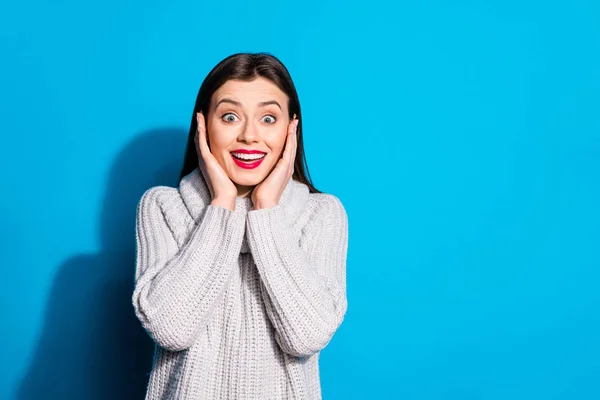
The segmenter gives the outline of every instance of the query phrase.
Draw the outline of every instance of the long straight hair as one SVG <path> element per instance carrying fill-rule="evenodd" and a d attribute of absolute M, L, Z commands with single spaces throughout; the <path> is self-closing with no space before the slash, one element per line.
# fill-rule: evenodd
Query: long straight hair
<path fill-rule="evenodd" d="M 262 52 L 258 53 L 237 53 L 229 56 L 216 65 L 209 73 L 203 82 L 198 92 L 192 116 L 183 165 L 180 176 L 180 180 L 198 167 L 198 154 L 194 138 L 197 130 L 197 113 L 201 111 L 205 117 L 208 113 L 212 96 L 216 90 L 229 80 L 251 81 L 258 77 L 262 77 L 269 80 L 287 95 L 289 99 L 288 109 L 290 120 L 295 113 L 298 119 L 297 134 L 297 148 L 292 179 L 307 185 L 310 193 L 323 193 L 314 187 L 306 163 L 303 143 L 301 110 L 297 92 L 288 70 L 279 59 L 268 53 Z"/>

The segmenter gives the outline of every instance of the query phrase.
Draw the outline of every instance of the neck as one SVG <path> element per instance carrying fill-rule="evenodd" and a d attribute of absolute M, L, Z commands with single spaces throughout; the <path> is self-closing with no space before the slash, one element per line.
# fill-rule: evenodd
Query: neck
<path fill-rule="evenodd" d="M 237 189 L 238 194 L 237 195 L 238 197 L 245 198 L 249 197 L 251 193 L 255 186 L 250 186 L 238 185 L 236 182 L 235 185 Z"/>

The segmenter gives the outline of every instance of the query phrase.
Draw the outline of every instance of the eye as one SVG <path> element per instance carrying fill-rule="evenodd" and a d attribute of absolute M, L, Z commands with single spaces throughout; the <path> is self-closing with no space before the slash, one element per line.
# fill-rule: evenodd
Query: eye
<path fill-rule="evenodd" d="M 268 116 L 264 116 L 268 118 L 269 117 L 274 121 L 269 123 L 270 124 L 274 124 L 275 122 L 275 117 L 271 115 L 266 115 Z"/>
<path fill-rule="evenodd" d="M 230 115 L 235 117 L 235 114 L 231 113 L 227 113 L 223 115 L 222 118 L 227 116 Z M 235 121 L 227 120 L 225 121 L 228 122 L 233 122 Z"/>

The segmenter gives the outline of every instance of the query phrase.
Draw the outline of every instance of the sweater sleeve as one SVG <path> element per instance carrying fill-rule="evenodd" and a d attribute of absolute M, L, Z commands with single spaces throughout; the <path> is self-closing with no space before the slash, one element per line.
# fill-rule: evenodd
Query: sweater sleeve
<path fill-rule="evenodd" d="M 248 243 L 254 258 L 262 282 L 263 297 L 268 315 L 274 327 L 275 339 L 283 351 L 295 356 L 309 356 L 321 350 L 327 345 L 342 322 L 347 309 L 346 288 L 346 263 L 348 240 L 348 223 L 346 211 L 338 198 L 332 195 L 327 195 L 326 199 L 311 221 L 307 223 L 304 233 L 310 237 L 308 249 L 304 250 L 295 238 L 285 218 L 284 210 L 280 204 L 269 208 L 248 211 L 247 220 Z"/>
<path fill-rule="evenodd" d="M 245 226 L 245 215 L 240 212 L 209 204 L 200 220 L 194 227 L 185 243 L 179 246 L 166 222 L 165 216 L 158 201 L 161 195 L 165 196 L 165 187 L 158 186 L 148 189 L 141 198 L 136 211 L 136 259 L 135 282 L 132 300 L 135 312 L 143 327 L 158 345 L 172 351 L 184 350 L 191 346 L 225 291 L 240 253 Z"/>

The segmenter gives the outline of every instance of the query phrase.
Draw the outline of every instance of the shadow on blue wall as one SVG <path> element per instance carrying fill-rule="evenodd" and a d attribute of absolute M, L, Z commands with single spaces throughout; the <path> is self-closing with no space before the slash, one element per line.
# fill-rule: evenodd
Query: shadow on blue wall
<path fill-rule="evenodd" d="M 30 366 L 22 381 L 17 394 L 17 400 L 143 399 L 151 368 L 154 344 L 135 316 L 131 301 L 135 264 L 135 215 L 137 204 L 145 190 L 156 185 L 177 186 L 188 133 L 180 129 L 158 129 L 141 134 L 119 154 L 110 173 L 100 221 L 101 248 L 99 254 L 78 254 L 71 257 L 59 266 L 50 292 L 42 331 Z"/>

